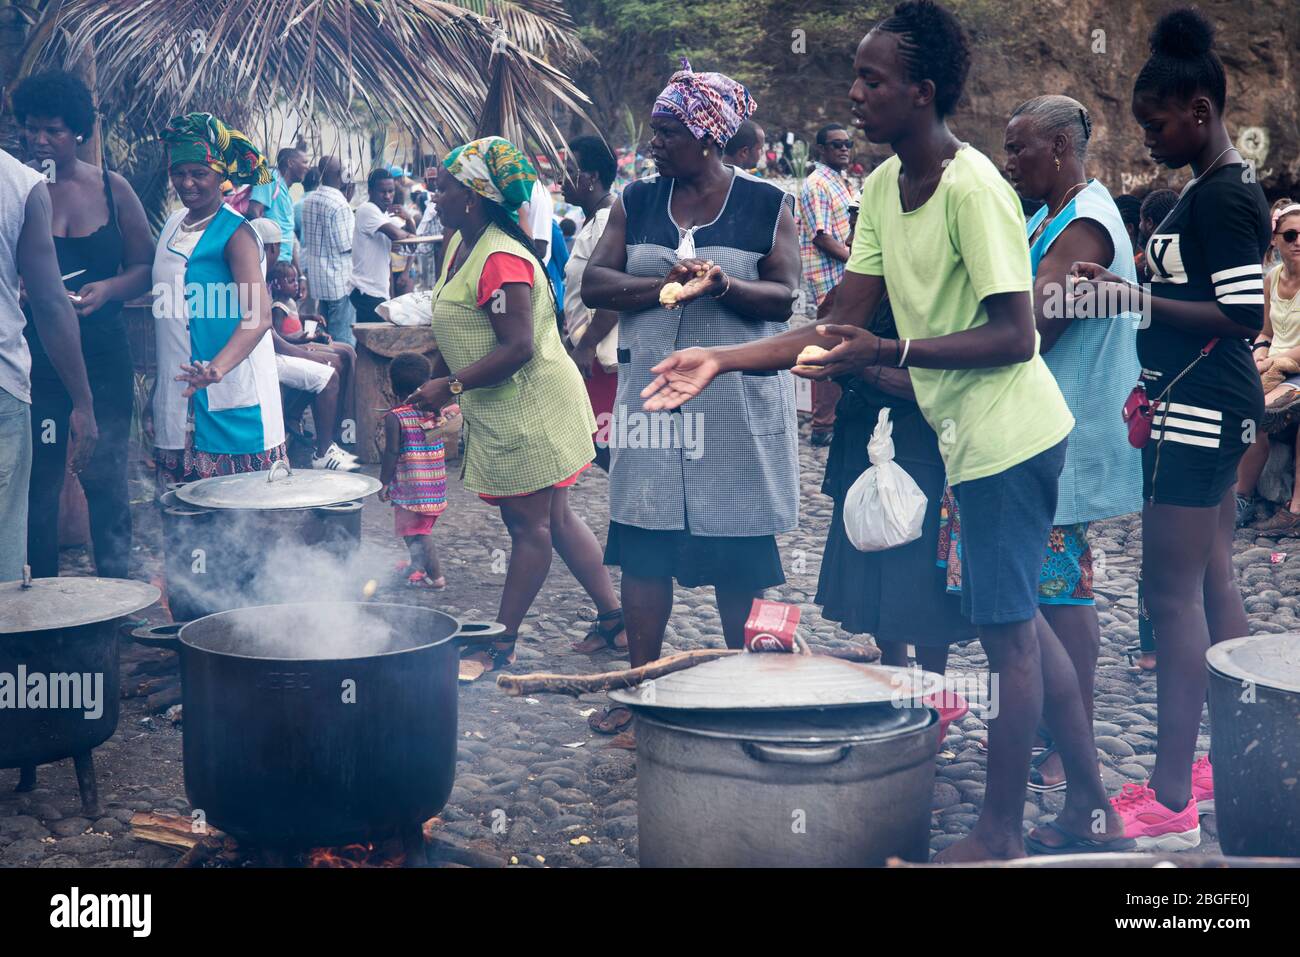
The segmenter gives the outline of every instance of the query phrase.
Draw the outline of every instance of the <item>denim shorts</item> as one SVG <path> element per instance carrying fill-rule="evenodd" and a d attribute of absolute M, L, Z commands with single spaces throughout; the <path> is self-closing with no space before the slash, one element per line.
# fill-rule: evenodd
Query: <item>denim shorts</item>
<path fill-rule="evenodd" d="M 30 404 L 0 387 L 0 583 L 22 579 L 23 567 L 27 562 L 27 538 L 29 483 L 32 461 Z M 50 516 L 41 516 L 39 520 L 50 520 Z"/>
<path fill-rule="evenodd" d="M 1003 472 L 953 486 L 961 516 L 962 560 L 962 611 L 976 626 L 1014 623 L 1033 619 L 1038 611 L 1040 574 L 1057 504 L 1058 479 L 1065 460 L 1067 440 Z"/>

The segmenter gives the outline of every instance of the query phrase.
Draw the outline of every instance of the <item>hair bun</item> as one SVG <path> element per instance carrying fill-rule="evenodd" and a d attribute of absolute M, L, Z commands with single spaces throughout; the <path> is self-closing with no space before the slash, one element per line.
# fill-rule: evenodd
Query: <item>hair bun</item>
<path fill-rule="evenodd" d="M 1180 8 L 1171 11 L 1162 16 L 1151 33 L 1149 41 L 1152 53 L 1183 59 L 1194 59 L 1209 53 L 1213 46 L 1215 28 L 1198 10 L 1191 8 Z"/>

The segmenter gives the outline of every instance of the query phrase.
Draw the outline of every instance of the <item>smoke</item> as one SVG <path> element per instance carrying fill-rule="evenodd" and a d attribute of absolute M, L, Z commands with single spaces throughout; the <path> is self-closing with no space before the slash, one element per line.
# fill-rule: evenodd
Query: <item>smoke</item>
<path fill-rule="evenodd" d="M 167 548 L 167 585 L 172 604 L 201 614 L 252 606 L 286 606 L 260 609 L 256 615 L 233 616 L 238 639 L 220 649 L 255 656 L 308 659 L 370 656 L 420 644 L 423 637 L 394 635 L 392 626 L 363 603 L 367 583 L 385 576 L 383 552 L 363 552 L 356 533 L 358 516 L 313 509 L 257 511 L 219 510 L 204 512 L 181 507 L 170 512 Z"/>

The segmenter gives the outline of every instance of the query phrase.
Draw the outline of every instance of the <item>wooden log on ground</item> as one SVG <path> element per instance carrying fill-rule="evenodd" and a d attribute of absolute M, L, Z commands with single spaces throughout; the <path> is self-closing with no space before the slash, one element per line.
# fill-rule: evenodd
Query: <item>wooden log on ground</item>
<path fill-rule="evenodd" d="M 667 675 L 708 661 L 743 653 L 739 650 L 711 648 L 682 652 L 650 662 L 640 667 L 596 674 L 578 675 L 551 673 L 534 673 L 522 675 L 499 675 L 496 685 L 508 695 L 515 696 L 542 693 L 566 694 L 577 697 L 583 694 L 633 687 L 643 682 Z M 847 649 L 814 648 L 812 653 L 860 662 L 872 662 L 879 659 L 880 652 L 872 646 L 857 646 Z"/>
<path fill-rule="evenodd" d="M 146 706 L 152 712 L 164 712 L 173 705 L 180 703 L 182 699 L 182 687 L 178 683 L 149 695 L 146 700 Z"/>
<path fill-rule="evenodd" d="M 219 845 L 224 836 L 222 832 L 208 826 L 204 833 L 195 833 L 193 821 L 189 818 L 176 815 L 163 815 L 151 812 L 137 812 L 131 817 L 130 826 L 132 836 L 140 840 L 173 848 L 191 849 L 207 838 L 213 838 Z"/>

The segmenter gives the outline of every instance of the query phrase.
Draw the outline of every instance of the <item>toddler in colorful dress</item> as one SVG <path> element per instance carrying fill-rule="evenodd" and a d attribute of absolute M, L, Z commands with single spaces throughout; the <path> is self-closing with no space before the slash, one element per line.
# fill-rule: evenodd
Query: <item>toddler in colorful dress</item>
<path fill-rule="evenodd" d="M 438 516 L 446 507 L 446 481 L 444 443 L 441 436 L 431 432 L 442 421 L 409 405 L 397 405 L 384 416 L 385 444 L 380 479 L 383 484 L 379 497 L 393 505 L 395 533 L 404 539 L 410 554 L 410 563 L 406 568 L 408 586 L 441 589 L 446 587 L 432 537 L 432 530 Z M 431 378 L 432 366 L 430 360 L 420 353 L 404 352 L 393 358 L 390 368 L 390 379 L 394 393 L 399 399 L 412 393 Z"/>

